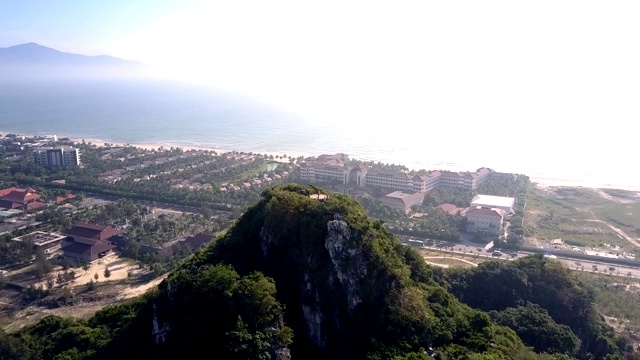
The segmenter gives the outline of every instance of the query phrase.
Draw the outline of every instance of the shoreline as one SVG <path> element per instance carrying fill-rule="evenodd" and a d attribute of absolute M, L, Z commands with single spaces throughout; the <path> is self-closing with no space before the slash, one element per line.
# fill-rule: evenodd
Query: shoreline
<path fill-rule="evenodd" d="M 186 146 L 164 143 L 125 143 L 93 138 L 82 138 L 53 134 L 33 134 L 18 132 L 5 131 L 0 128 L 0 134 L 4 135 L 12 133 L 27 137 L 49 137 L 55 135 L 59 138 L 67 138 L 71 141 L 80 143 L 84 140 L 87 143 L 91 143 L 101 147 L 106 143 L 115 146 L 121 147 L 130 146 L 141 148 L 147 150 L 156 150 L 161 147 L 165 149 L 176 148 L 180 148 L 187 151 L 192 150 L 198 151 L 203 150 L 214 151 L 219 154 L 234 152 L 247 152 L 243 150 L 236 150 L 224 149 L 202 146 Z M 530 181 L 537 186 L 541 188 L 558 187 L 571 187 L 595 189 L 615 189 L 640 192 L 640 185 L 617 184 L 612 182 L 603 183 L 547 177 L 535 176 L 537 177 L 530 177 Z M 295 159 L 301 156 L 305 157 L 317 156 L 322 154 L 311 154 L 298 152 L 294 153 L 283 153 L 268 151 L 253 151 L 253 153 L 277 156 L 282 156 L 286 155 Z M 474 169 L 467 169 L 465 170 L 450 170 L 453 171 L 470 171 Z M 419 169 L 409 169 L 412 170 L 421 170 Z M 444 171 L 449 169 L 440 169 Z"/>

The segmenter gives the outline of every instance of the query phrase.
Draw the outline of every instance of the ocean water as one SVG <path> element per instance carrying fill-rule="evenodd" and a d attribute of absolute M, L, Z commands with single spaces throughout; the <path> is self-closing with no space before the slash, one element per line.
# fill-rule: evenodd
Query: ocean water
<path fill-rule="evenodd" d="M 548 181 L 561 180 L 567 184 L 591 186 L 595 185 L 635 189 L 640 183 L 640 170 L 629 165 L 631 154 L 613 141 L 607 144 L 599 144 L 579 129 L 571 132 L 535 128 L 535 126 L 519 127 L 517 123 L 499 127 L 468 122 L 463 125 L 435 119 L 418 124 L 395 119 L 379 120 L 357 119 L 314 121 L 268 104 L 216 90 L 164 81 L 117 81 L 112 82 L 58 81 L 17 83 L 0 81 L 0 131 L 34 134 L 54 134 L 76 138 L 101 140 L 106 142 L 213 148 L 217 149 L 303 155 L 344 152 L 355 158 L 401 164 L 412 168 L 470 170 L 485 166 L 499 171 L 521 173 Z"/>

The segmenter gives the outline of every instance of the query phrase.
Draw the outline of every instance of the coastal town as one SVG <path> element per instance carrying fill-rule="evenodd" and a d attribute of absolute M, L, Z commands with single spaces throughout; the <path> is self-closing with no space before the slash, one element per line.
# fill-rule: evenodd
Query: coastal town
<path fill-rule="evenodd" d="M 448 170 L 410 170 L 398 165 L 359 161 L 341 153 L 307 157 L 175 148 L 145 148 L 105 143 L 101 145 L 55 136 L 31 136 L 8 134 L 1 138 L 4 169 L 0 194 L 2 250 L 0 267 L 4 282 L 9 285 L 0 296 L 15 299 L 26 296 L 31 310 L 53 303 L 62 310 L 69 305 L 84 304 L 97 309 L 107 303 L 126 299 L 155 284 L 192 253 L 215 241 L 268 187 L 294 182 L 319 186 L 336 194 L 357 199 L 372 217 L 382 220 L 387 228 L 406 244 L 424 251 L 426 262 L 443 267 L 440 259 L 457 255 L 461 264 L 496 259 L 509 261 L 535 252 L 555 258 L 573 270 L 610 272 L 611 267 L 622 276 L 640 276 L 633 246 L 623 239 L 596 246 L 573 242 L 570 235 L 544 239 L 532 233 L 526 223 L 539 215 L 527 207 L 532 191 L 538 191 L 525 175 L 502 173 L 486 167 L 465 173 Z M 24 325 L 16 316 L 25 310 L 23 305 L 12 305 L 1 311 L 17 328 Z"/>

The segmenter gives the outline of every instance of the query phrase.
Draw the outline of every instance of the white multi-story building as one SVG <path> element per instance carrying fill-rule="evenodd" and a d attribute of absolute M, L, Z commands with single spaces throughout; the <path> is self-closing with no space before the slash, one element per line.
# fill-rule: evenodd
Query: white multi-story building
<path fill-rule="evenodd" d="M 515 198 L 509 197 L 493 196 L 489 195 L 485 195 L 477 194 L 472 200 L 470 204 L 470 208 L 475 208 L 479 207 L 484 208 L 490 208 L 501 209 L 507 214 L 513 213 L 513 210 L 515 202 Z"/>
<path fill-rule="evenodd" d="M 44 166 L 76 166 L 80 165 L 80 154 L 79 150 L 72 147 L 57 147 L 55 148 L 45 147 L 34 150 L 34 160 L 37 165 Z"/>
<path fill-rule="evenodd" d="M 339 181 L 343 184 L 349 183 L 349 178 L 350 168 L 345 165 L 348 160 L 348 156 L 345 154 L 336 154 L 334 155 L 321 155 L 316 159 L 306 163 L 301 164 L 300 169 L 300 177 L 302 181 L 313 182 Z"/>
<path fill-rule="evenodd" d="M 352 183 L 361 187 L 374 187 L 400 191 L 425 192 L 439 186 L 457 187 L 471 190 L 475 189 L 489 177 L 494 171 L 487 168 L 480 168 L 476 172 L 463 173 L 447 171 L 435 171 L 423 172 L 413 175 L 400 171 L 385 171 L 369 169 L 365 166 L 350 167 L 345 164 L 349 157 L 345 154 L 336 154 L 334 155 L 321 155 L 316 159 L 301 165 L 300 170 L 300 177 L 302 181 L 312 182 L 317 181 L 338 181 L 344 184 Z"/>
<path fill-rule="evenodd" d="M 501 234 L 504 221 L 505 213 L 503 210 L 494 208 L 491 209 L 479 207 L 471 208 L 466 212 L 467 224 L 467 232 L 480 233 L 499 236 Z"/>
<path fill-rule="evenodd" d="M 403 172 L 394 172 L 374 170 L 362 170 L 358 172 L 358 177 L 362 179 L 360 186 L 367 187 L 372 187 L 389 189 L 400 190 L 411 190 L 413 187 L 412 177 Z"/>

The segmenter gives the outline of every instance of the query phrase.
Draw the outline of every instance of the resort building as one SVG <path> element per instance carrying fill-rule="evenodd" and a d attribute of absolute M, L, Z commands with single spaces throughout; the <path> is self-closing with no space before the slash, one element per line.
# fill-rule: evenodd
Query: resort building
<path fill-rule="evenodd" d="M 72 147 L 64 146 L 62 147 L 57 147 L 53 148 L 49 147 L 44 147 L 34 150 L 34 160 L 37 165 L 50 167 L 63 166 L 76 166 L 80 165 L 80 154 L 79 150 Z"/>
<path fill-rule="evenodd" d="M 406 213 L 410 212 L 412 206 L 422 204 L 425 194 L 418 192 L 411 192 L 395 191 L 380 198 L 379 199 L 381 202 L 389 206 L 400 209 Z"/>
<path fill-rule="evenodd" d="M 507 214 L 513 213 L 513 209 L 515 201 L 515 198 L 509 197 L 505 197 L 486 195 L 481 195 L 479 194 L 474 197 L 471 202 L 470 207 L 473 208 L 478 207 L 491 209 L 494 208 L 503 210 Z"/>
<path fill-rule="evenodd" d="M 322 155 L 314 159 L 309 160 L 300 166 L 300 180 L 307 182 L 338 182 L 342 184 L 351 184 L 359 187 L 370 188 L 382 188 L 392 190 L 419 192 L 423 193 L 440 186 L 456 187 L 471 190 L 475 189 L 494 173 L 493 169 L 481 168 L 474 172 L 430 171 L 423 171 L 413 174 L 401 171 L 390 171 L 374 170 L 364 166 L 355 166 L 351 167 L 347 165 L 349 160 L 348 155 L 342 153 L 333 155 Z"/>
<path fill-rule="evenodd" d="M 351 168 L 347 167 L 345 164 L 349 160 L 347 154 L 337 154 L 333 155 L 321 155 L 316 159 L 310 162 L 302 164 L 300 167 L 300 177 L 302 181 L 313 182 L 323 182 L 336 181 L 344 184 L 349 183 L 350 179 L 349 178 Z"/>
<path fill-rule="evenodd" d="M 501 234 L 505 216 L 506 214 L 504 210 L 495 208 L 472 207 L 466 212 L 467 222 L 467 232 L 499 236 Z"/>

